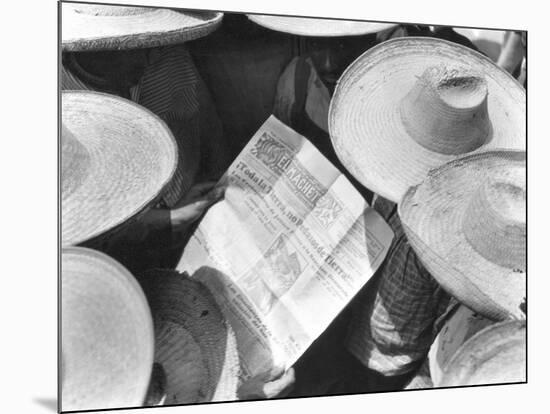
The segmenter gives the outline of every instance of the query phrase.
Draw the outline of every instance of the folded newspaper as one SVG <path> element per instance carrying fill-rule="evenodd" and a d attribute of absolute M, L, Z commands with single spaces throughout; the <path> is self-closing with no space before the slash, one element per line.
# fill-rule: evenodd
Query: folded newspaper
<path fill-rule="evenodd" d="M 185 271 L 209 287 L 235 331 L 244 378 L 261 374 L 275 367 L 289 368 L 323 331 L 374 273 L 385 257 L 393 236 L 390 227 L 366 202 L 345 177 L 305 138 L 271 116 L 256 133 L 217 185 L 226 187 L 224 200 L 214 205 L 203 218 L 186 247 L 178 266 L 178 271 Z"/>

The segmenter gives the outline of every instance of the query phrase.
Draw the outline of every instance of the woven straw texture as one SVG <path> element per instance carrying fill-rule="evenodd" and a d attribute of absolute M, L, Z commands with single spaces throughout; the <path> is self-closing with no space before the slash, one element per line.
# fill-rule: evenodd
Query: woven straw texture
<path fill-rule="evenodd" d="M 405 231 L 411 245 L 429 272 L 450 294 L 475 311 L 493 320 L 522 319 L 526 316 L 520 308 L 526 297 L 526 189 L 525 151 L 493 151 L 467 156 L 430 171 L 424 182 L 408 190 L 399 206 L 398 211 Z"/>
<path fill-rule="evenodd" d="M 184 12 L 167 9 L 119 6 L 93 5 L 62 3 L 62 51 L 72 51 L 125 50 L 130 49 L 162 46 L 194 40 L 207 35 L 219 27 L 223 17 L 223 13 L 217 12 Z"/>
<path fill-rule="evenodd" d="M 152 317 L 144 294 L 136 280 L 124 267 L 108 256 L 90 249 L 74 247 L 62 250 L 61 311 L 62 322 L 61 331 L 62 362 L 61 367 L 62 410 L 81 410 L 141 406 L 146 395 L 153 363 L 154 347 L 154 335 Z"/>
<path fill-rule="evenodd" d="M 125 99 L 102 93 L 79 91 L 62 91 L 62 125 L 61 138 L 62 242 L 63 246 L 78 244 L 104 232 L 123 222 L 145 208 L 155 199 L 172 177 L 177 164 L 177 147 L 171 132 L 162 120 L 146 109 Z"/>
<path fill-rule="evenodd" d="M 381 23 L 357 21 L 316 18 L 262 15 L 247 15 L 250 20 L 266 28 L 273 30 L 297 35 L 317 37 L 329 37 L 352 36 L 364 35 L 379 32 L 398 25 L 394 23 Z"/>
<path fill-rule="evenodd" d="M 509 322 L 498 323 L 488 327 L 479 332 L 463 344 L 457 351 L 446 366 L 440 383 L 433 385 L 442 387 L 522 382 L 526 382 L 526 329 L 524 321 L 507 321 Z"/>
<path fill-rule="evenodd" d="M 343 165 L 368 189 L 394 202 L 398 202 L 409 186 L 419 183 L 430 169 L 463 155 L 484 148 L 501 148 L 524 149 L 526 144 L 525 91 L 517 81 L 486 57 L 466 47 L 439 39 L 410 37 L 390 40 L 374 47 L 366 52 L 348 67 L 338 82 L 329 110 L 329 130 L 334 148 Z"/>
<path fill-rule="evenodd" d="M 150 304 L 154 316 L 156 341 L 155 362 L 160 363 L 166 372 L 167 382 L 165 405 L 197 403 L 215 401 L 229 401 L 236 400 L 240 368 L 236 340 L 232 328 L 225 320 L 212 295 L 205 286 L 175 271 L 167 270 L 151 270 L 139 277 Z"/>

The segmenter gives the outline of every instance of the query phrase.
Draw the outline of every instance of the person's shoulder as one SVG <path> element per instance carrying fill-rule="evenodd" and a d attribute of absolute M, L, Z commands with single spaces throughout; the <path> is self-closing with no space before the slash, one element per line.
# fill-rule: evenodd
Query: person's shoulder
<path fill-rule="evenodd" d="M 177 57 L 183 57 L 187 58 L 190 57 L 190 53 L 188 47 L 185 43 L 176 44 L 165 46 L 155 47 L 148 49 L 148 59 L 150 63 Z"/>
<path fill-rule="evenodd" d="M 397 204 L 383 197 L 378 194 L 374 194 L 373 201 L 373 208 L 386 219 L 390 216 L 392 212 L 396 211 L 397 207 Z"/>
<path fill-rule="evenodd" d="M 302 56 L 296 56 L 289 62 L 282 73 L 279 81 L 280 83 L 284 81 L 285 83 L 291 81 L 295 86 L 295 90 L 299 90 L 304 89 L 305 93 L 305 85 L 307 85 L 312 69 L 312 63 L 306 58 Z"/>
<path fill-rule="evenodd" d="M 424 26 L 412 24 L 399 24 L 395 26 L 378 33 L 376 37 L 378 42 L 383 42 L 391 39 L 404 37 L 417 36 L 430 36 L 430 31 L 428 26 Z"/>
<path fill-rule="evenodd" d="M 291 70 L 295 71 L 299 67 L 301 67 L 305 65 L 308 65 L 307 60 L 305 57 L 301 56 L 294 56 L 289 62 L 286 67 L 286 70 Z"/>
<path fill-rule="evenodd" d="M 471 40 L 467 37 L 462 35 L 456 31 L 452 27 L 444 26 L 435 26 L 433 30 L 434 36 L 440 39 L 456 43 L 474 50 L 479 52 L 479 50 Z"/>

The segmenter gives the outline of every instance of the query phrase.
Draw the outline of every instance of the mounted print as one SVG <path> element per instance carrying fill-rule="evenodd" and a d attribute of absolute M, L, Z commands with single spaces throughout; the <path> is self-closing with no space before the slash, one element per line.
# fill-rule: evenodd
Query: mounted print
<path fill-rule="evenodd" d="M 322 18 L 60 1 L 59 130 L 60 169 L 59 408 L 65 412 L 355 394 L 526 382 L 527 259 L 526 240 L 526 31 Z"/>

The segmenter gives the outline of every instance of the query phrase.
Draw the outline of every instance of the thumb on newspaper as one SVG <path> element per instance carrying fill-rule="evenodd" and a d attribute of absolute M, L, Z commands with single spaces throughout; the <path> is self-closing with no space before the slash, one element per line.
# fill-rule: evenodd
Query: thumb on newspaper
<path fill-rule="evenodd" d="M 270 372 L 258 375 L 249 379 L 242 384 L 238 391 L 238 397 L 240 400 L 255 399 L 263 399 L 280 398 L 284 397 L 290 392 L 295 381 L 294 369 L 290 368 L 286 372 L 282 369 L 275 369 Z"/>
<path fill-rule="evenodd" d="M 266 396 L 266 398 L 285 397 L 291 390 L 294 384 L 295 380 L 295 376 L 294 369 L 290 368 L 276 379 L 272 381 L 268 382 L 264 385 L 264 393 Z"/>

